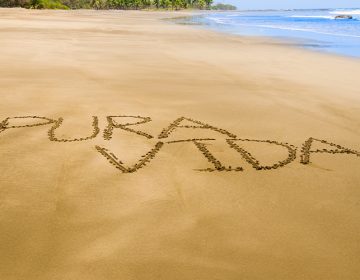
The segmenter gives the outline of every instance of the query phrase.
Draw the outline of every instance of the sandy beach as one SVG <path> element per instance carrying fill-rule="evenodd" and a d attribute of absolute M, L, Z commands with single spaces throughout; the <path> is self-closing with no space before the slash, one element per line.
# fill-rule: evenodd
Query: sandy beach
<path fill-rule="evenodd" d="M 315 52 L 268 39 L 226 35 L 196 27 L 176 24 L 162 19 L 189 15 L 189 12 L 106 11 L 42 11 L 19 9 L 0 9 L 0 279 L 5 280 L 241 280 L 290 280 L 357 280 L 360 276 L 360 60 Z"/>

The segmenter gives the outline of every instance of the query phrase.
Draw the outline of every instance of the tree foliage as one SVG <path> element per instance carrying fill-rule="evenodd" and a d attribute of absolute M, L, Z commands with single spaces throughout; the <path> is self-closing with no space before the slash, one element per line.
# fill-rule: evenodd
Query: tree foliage
<path fill-rule="evenodd" d="M 175 10 L 191 8 L 198 9 L 211 9 L 212 0 L 0 0 L 0 7 L 19 7 L 39 9 L 79 9 L 83 8 L 90 9 L 121 9 L 128 10 L 141 9 L 170 9 Z"/>
<path fill-rule="evenodd" d="M 219 3 L 210 7 L 212 8 L 210 9 L 215 10 L 235 10 L 237 9 L 236 6 L 231 5 L 229 4 L 225 4 Z"/>

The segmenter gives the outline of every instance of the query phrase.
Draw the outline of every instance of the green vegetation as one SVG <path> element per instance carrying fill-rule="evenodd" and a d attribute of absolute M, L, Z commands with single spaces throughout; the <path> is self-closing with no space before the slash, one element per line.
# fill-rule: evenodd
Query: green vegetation
<path fill-rule="evenodd" d="M 58 0 L 0 0 L 0 7 L 20 7 L 38 9 L 69 9 L 69 7 L 60 1 Z"/>
<path fill-rule="evenodd" d="M 69 7 L 61 3 L 60 1 L 56 0 L 31 0 L 29 4 L 26 6 L 27 8 L 42 9 L 70 9 Z"/>
<path fill-rule="evenodd" d="M 90 9 L 132 9 L 171 9 L 175 10 L 184 9 L 211 9 L 212 0 L 0 0 L 0 7 L 20 7 L 38 9 L 79 9 L 83 8 Z"/>
<path fill-rule="evenodd" d="M 237 8 L 238 7 L 228 4 L 224 4 L 221 3 L 211 6 L 211 9 L 214 10 L 236 10 Z"/>

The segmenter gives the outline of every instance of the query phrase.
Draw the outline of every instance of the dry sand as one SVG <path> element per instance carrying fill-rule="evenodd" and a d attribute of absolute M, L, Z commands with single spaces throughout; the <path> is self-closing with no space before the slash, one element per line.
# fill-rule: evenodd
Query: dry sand
<path fill-rule="evenodd" d="M 173 13 L 101 11 L 30 11 L 18 9 L 0 9 L 0 16 L 0 132 L 0 280 L 123 280 L 132 279 L 199 280 L 282 279 L 347 280 L 360 278 L 360 157 L 355 150 L 360 151 L 360 61 L 312 52 L 260 38 L 254 39 L 230 36 L 165 22 L 160 18 L 173 17 Z M 271 166 L 280 161 L 286 162 L 269 170 L 257 170 L 252 167 Z M 348 150 L 315 140 L 302 147 L 310 137 L 339 145 Z M 153 152 L 131 169 L 127 169 L 149 151 Z M 204 138 L 216 139 L 169 143 L 173 141 Z M 145 118 L 110 118 L 106 116 L 140 116 Z M 17 118 L 22 116 L 41 116 L 49 119 Z M 270 140 L 264 143 L 243 139 Z M 308 152 L 325 149 L 325 153 Z M 125 125 L 134 122 L 144 122 L 137 125 Z M 58 141 L 75 138 L 79 141 Z M 192 128 L 209 124 L 202 129 Z"/>

